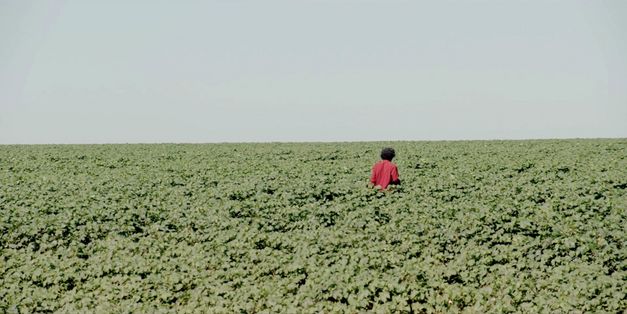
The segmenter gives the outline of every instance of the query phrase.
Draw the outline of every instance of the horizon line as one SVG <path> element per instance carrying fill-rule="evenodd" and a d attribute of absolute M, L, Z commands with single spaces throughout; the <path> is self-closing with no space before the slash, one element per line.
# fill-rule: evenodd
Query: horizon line
<path fill-rule="evenodd" d="M 394 142 L 469 142 L 524 141 L 563 141 L 586 140 L 627 140 L 627 137 L 570 137 L 566 138 L 501 138 L 479 139 L 414 139 L 410 140 L 404 139 L 393 139 L 385 140 L 381 139 L 375 140 L 327 140 L 283 141 L 264 140 L 260 141 L 209 141 L 203 142 L 199 141 L 163 142 L 99 142 L 90 142 L 65 143 L 61 142 L 53 143 L 0 143 L 0 146 L 34 146 L 57 145 L 149 145 L 193 145 L 238 144 L 331 144 L 336 143 L 340 144 L 355 143 L 371 143 Z"/>

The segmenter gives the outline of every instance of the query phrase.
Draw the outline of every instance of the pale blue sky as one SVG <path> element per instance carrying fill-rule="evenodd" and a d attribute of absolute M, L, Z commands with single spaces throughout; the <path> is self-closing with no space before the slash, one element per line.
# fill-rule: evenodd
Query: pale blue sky
<path fill-rule="evenodd" d="M 85 143 L 404 140 L 561 138 L 584 137 L 627 137 L 627 1 L 515 1 L 392 1 L 343 0 L 313 1 L 99 1 L 86 0 L 50 1 L 0 0 L 0 143 Z"/>

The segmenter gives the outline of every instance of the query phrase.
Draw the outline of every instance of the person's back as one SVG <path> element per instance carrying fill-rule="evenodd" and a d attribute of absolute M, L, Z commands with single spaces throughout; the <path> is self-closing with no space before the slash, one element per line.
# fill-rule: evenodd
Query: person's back
<path fill-rule="evenodd" d="M 391 148 L 384 148 L 381 153 L 381 161 L 377 162 L 372 168 L 371 176 L 370 181 L 373 185 L 378 186 L 382 189 L 386 189 L 390 184 L 400 184 L 400 181 L 397 166 L 391 162 L 395 155 L 395 151 Z"/>

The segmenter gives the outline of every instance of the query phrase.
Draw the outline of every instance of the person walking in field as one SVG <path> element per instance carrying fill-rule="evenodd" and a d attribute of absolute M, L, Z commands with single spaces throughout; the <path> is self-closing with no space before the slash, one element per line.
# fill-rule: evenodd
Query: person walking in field
<path fill-rule="evenodd" d="M 397 165 L 391 162 L 395 156 L 395 152 L 393 148 L 384 148 L 381 152 L 380 156 L 381 160 L 373 165 L 370 179 L 370 183 L 374 186 L 380 189 L 385 190 L 390 184 L 395 185 L 399 185 L 400 181 L 398 172 Z"/>

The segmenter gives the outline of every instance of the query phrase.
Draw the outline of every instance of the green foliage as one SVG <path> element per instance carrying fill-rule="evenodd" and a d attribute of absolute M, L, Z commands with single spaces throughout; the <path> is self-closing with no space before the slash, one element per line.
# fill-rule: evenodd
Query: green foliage
<path fill-rule="evenodd" d="M 627 309 L 627 235 L 627 141 L 615 140 L 428 142 L 297 144 L 0 146 L 0 312 L 177 312 L 415 312 L 621 312 Z M 403 185 L 384 193 L 366 187 L 369 172 L 382 146 L 394 146 Z"/>

